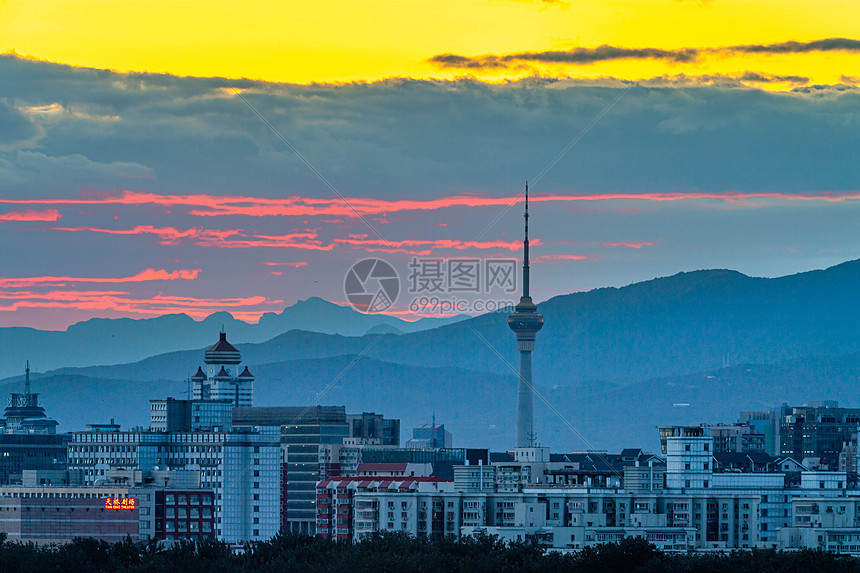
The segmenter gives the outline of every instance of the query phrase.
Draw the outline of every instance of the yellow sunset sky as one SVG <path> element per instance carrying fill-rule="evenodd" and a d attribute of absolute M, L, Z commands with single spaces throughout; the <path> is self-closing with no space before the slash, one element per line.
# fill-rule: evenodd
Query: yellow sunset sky
<path fill-rule="evenodd" d="M 59 63 L 124 71 L 162 72 L 176 75 L 241 77 L 294 83 L 370 81 L 391 77 L 446 78 L 470 76 L 493 81 L 536 75 L 583 78 L 610 76 L 634 81 L 657 76 L 760 73 L 781 76 L 801 76 L 813 83 L 854 82 L 860 73 L 857 50 L 815 50 L 798 53 L 740 53 L 724 49 L 733 46 L 778 44 L 791 41 L 805 43 L 834 38 L 856 38 L 860 17 L 860 2 L 843 0 L 584 0 L 548 2 L 505 0 L 401 0 L 394 2 L 351 0 L 300 2 L 149 0 L 0 0 L 0 50 Z M 438 54 L 455 54 L 466 57 L 593 48 L 603 45 L 632 49 L 676 50 L 691 47 L 705 51 L 692 61 L 682 62 L 664 58 L 621 58 L 582 64 L 515 62 L 510 66 L 491 68 L 445 68 L 429 60 Z M 787 87 L 776 82 L 771 88 Z"/>

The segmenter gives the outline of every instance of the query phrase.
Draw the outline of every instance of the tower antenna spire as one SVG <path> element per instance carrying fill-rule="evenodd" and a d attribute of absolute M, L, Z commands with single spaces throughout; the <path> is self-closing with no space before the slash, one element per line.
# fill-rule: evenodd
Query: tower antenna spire
<path fill-rule="evenodd" d="M 30 394 L 30 373 L 29 360 L 26 361 L 25 372 L 25 394 Z"/>
<path fill-rule="evenodd" d="M 529 220 L 528 203 L 528 182 L 526 182 L 525 191 L 524 231 L 524 244 L 523 273 L 523 298 L 530 298 L 530 279 L 529 275 L 530 271 L 529 258 L 529 245 L 528 224 Z"/>

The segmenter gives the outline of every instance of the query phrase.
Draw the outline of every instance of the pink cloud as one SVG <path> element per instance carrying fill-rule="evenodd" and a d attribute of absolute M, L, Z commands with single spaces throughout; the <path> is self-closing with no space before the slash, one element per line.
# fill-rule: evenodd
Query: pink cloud
<path fill-rule="evenodd" d="M 125 190 L 119 193 L 104 193 L 76 199 L 0 199 L 0 204 L 28 205 L 158 205 L 169 208 L 186 207 L 188 214 L 203 217 L 238 215 L 256 217 L 289 216 L 297 217 L 330 216 L 354 219 L 358 216 L 379 216 L 378 222 L 384 222 L 387 215 L 397 212 L 446 209 L 456 207 L 478 207 L 507 206 L 519 200 L 517 196 L 497 197 L 481 195 L 458 195 L 426 200 L 387 200 L 362 197 L 351 197 L 346 200 L 292 196 L 284 198 L 272 198 L 237 195 L 211 195 L 207 194 L 169 195 Z M 726 191 L 722 193 L 689 192 L 640 193 L 562 194 L 534 195 L 533 202 L 585 202 L 623 200 L 662 202 L 697 200 L 714 200 L 732 203 L 766 199 L 797 201 L 843 202 L 860 199 L 860 191 L 799 193 Z"/>
<path fill-rule="evenodd" d="M 299 261 L 297 262 L 264 262 L 261 264 L 268 266 L 286 266 L 296 268 L 304 267 L 308 265 L 308 261 Z"/>
<path fill-rule="evenodd" d="M 643 247 L 647 247 L 656 246 L 660 241 L 650 241 L 630 242 L 626 242 L 622 241 L 620 242 L 600 242 L 599 244 L 603 246 L 616 247 L 622 247 L 634 249 L 640 249 Z"/>
<path fill-rule="evenodd" d="M 194 280 L 198 278 L 200 269 L 166 271 L 162 269 L 153 269 L 149 268 L 134 275 L 126 277 L 87 277 L 53 276 L 21 277 L 16 278 L 10 277 L 0 277 L 0 288 L 20 288 L 38 286 L 47 286 L 71 283 L 90 283 L 109 284 L 172 280 Z"/>
<path fill-rule="evenodd" d="M 519 251 L 522 247 L 522 241 L 487 240 L 489 241 L 466 241 L 450 239 L 390 241 L 372 240 L 334 239 L 335 243 L 351 246 L 360 250 L 371 252 L 402 253 L 416 255 L 429 255 L 435 250 L 497 249 L 507 250 L 512 252 Z M 542 244 L 539 239 L 534 239 L 530 243 L 535 246 Z"/>
<path fill-rule="evenodd" d="M 290 248 L 317 251 L 329 251 L 334 248 L 334 244 L 325 244 L 316 238 L 318 233 L 311 231 L 278 235 L 255 235 L 247 237 L 212 241 L 195 241 L 197 245 L 224 248 Z"/>
<path fill-rule="evenodd" d="M 282 235 L 262 235 L 248 236 L 245 231 L 237 229 L 218 230 L 214 229 L 191 228 L 183 230 L 172 227 L 156 227 L 145 225 L 134 227 L 130 229 L 112 229 L 88 226 L 74 227 L 57 227 L 52 230 L 68 232 L 88 232 L 121 235 L 155 235 L 159 243 L 165 245 L 176 245 L 186 239 L 196 245 L 206 247 L 233 248 L 252 248 L 256 247 L 295 248 L 310 250 L 330 250 L 334 247 L 330 245 L 323 245 L 321 241 L 316 240 L 317 235 L 315 231 L 308 230 L 300 232 Z"/>
<path fill-rule="evenodd" d="M 282 300 L 272 300 L 262 296 L 256 296 L 233 298 L 199 298 L 157 295 L 150 298 L 136 298 L 128 293 L 120 291 L 80 291 L 57 290 L 45 292 L 0 292 L 0 312 L 11 312 L 24 308 L 62 308 L 90 310 L 108 310 L 122 313 L 159 315 L 182 312 L 198 319 L 227 308 L 234 312 L 234 316 L 252 316 L 259 317 L 266 309 L 254 310 L 254 307 L 267 307 L 284 304 Z M 9 301 L 6 305 L 1 301 Z"/>
<path fill-rule="evenodd" d="M 13 222 L 55 222 L 63 217 L 57 209 L 45 209 L 43 210 L 34 210 L 12 211 L 6 213 L 0 214 L 0 221 Z"/>
<path fill-rule="evenodd" d="M 224 230 L 217 230 L 198 228 L 190 228 L 183 231 L 173 227 L 156 227 L 149 225 L 141 225 L 128 229 L 112 229 L 89 226 L 67 227 L 54 227 L 54 231 L 75 232 L 88 232 L 118 235 L 156 235 L 160 244 L 178 244 L 181 239 L 193 239 L 201 243 L 206 242 L 213 243 L 241 233 L 243 231 L 230 229 Z"/>
<path fill-rule="evenodd" d="M 194 228 L 182 230 L 171 227 L 136 226 L 130 229 L 110 229 L 87 226 L 81 227 L 57 227 L 52 230 L 70 232 L 88 232 L 127 235 L 152 234 L 158 237 L 159 243 L 167 245 L 178 244 L 184 238 L 199 246 L 233 249 L 256 248 L 289 248 L 316 251 L 332 251 L 337 245 L 370 252 L 401 253 L 419 255 L 425 255 L 440 249 L 456 250 L 477 249 L 500 249 L 513 252 L 519 250 L 523 244 L 519 241 L 492 240 L 484 241 L 468 241 L 447 239 L 387 241 L 376 239 L 366 239 L 367 235 L 348 235 L 349 238 L 335 239 L 329 242 L 319 239 L 316 230 L 307 230 L 281 235 L 248 234 L 245 230 L 235 229 L 219 230 Z M 533 239 L 532 245 L 541 245 L 540 239 Z"/>
<path fill-rule="evenodd" d="M 546 254 L 534 258 L 533 262 L 538 263 L 557 261 L 594 261 L 598 260 L 598 257 L 592 255 L 570 254 Z"/>

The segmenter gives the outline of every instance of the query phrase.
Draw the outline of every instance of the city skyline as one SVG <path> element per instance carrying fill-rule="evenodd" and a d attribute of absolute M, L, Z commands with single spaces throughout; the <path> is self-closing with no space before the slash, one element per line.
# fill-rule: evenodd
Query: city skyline
<path fill-rule="evenodd" d="M 707 563 L 720 553 L 734 564 L 744 549 L 790 561 L 796 549 L 860 556 L 860 409 L 855 401 L 860 350 L 860 142 L 859 3 L 839 0 L 556 0 L 335 0 L 326 3 L 218 0 L 3 0 L 0 4 L 0 377 L 9 400 L 0 421 L 0 549 L 18 560 L 84 554 L 108 568 L 104 541 L 125 569 L 214 556 L 226 567 L 273 559 L 298 566 L 323 548 L 335 570 L 343 564 L 326 542 L 384 544 L 408 566 L 408 543 L 446 562 L 437 540 L 471 567 L 474 547 L 492 557 L 518 547 L 517 564 L 556 551 L 555 565 L 602 559 L 611 543 L 643 553 L 682 552 L 686 563 Z"/>

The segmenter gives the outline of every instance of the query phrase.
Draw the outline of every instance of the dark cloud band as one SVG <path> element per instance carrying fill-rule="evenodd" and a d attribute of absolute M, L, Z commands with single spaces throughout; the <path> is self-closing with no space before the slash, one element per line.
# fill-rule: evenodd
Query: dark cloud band
<path fill-rule="evenodd" d="M 651 48 L 628 48 L 606 45 L 590 48 L 579 47 L 563 51 L 523 52 L 500 55 L 467 56 L 449 53 L 436 55 L 430 58 L 430 62 L 444 68 L 483 69 L 510 68 L 520 63 L 535 62 L 553 64 L 585 65 L 599 62 L 623 59 L 646 59 L 661 60 L 674 63 L 692 63 L 705 54 L 786 54 L 839 51 L 846 52 L 860 52 L 860 40 L 844 38 L 831 38 L 807 42 L 792 41 L 770 44 L 756 44 L 711 48 L 685 48 L 674 50 Z"/>

